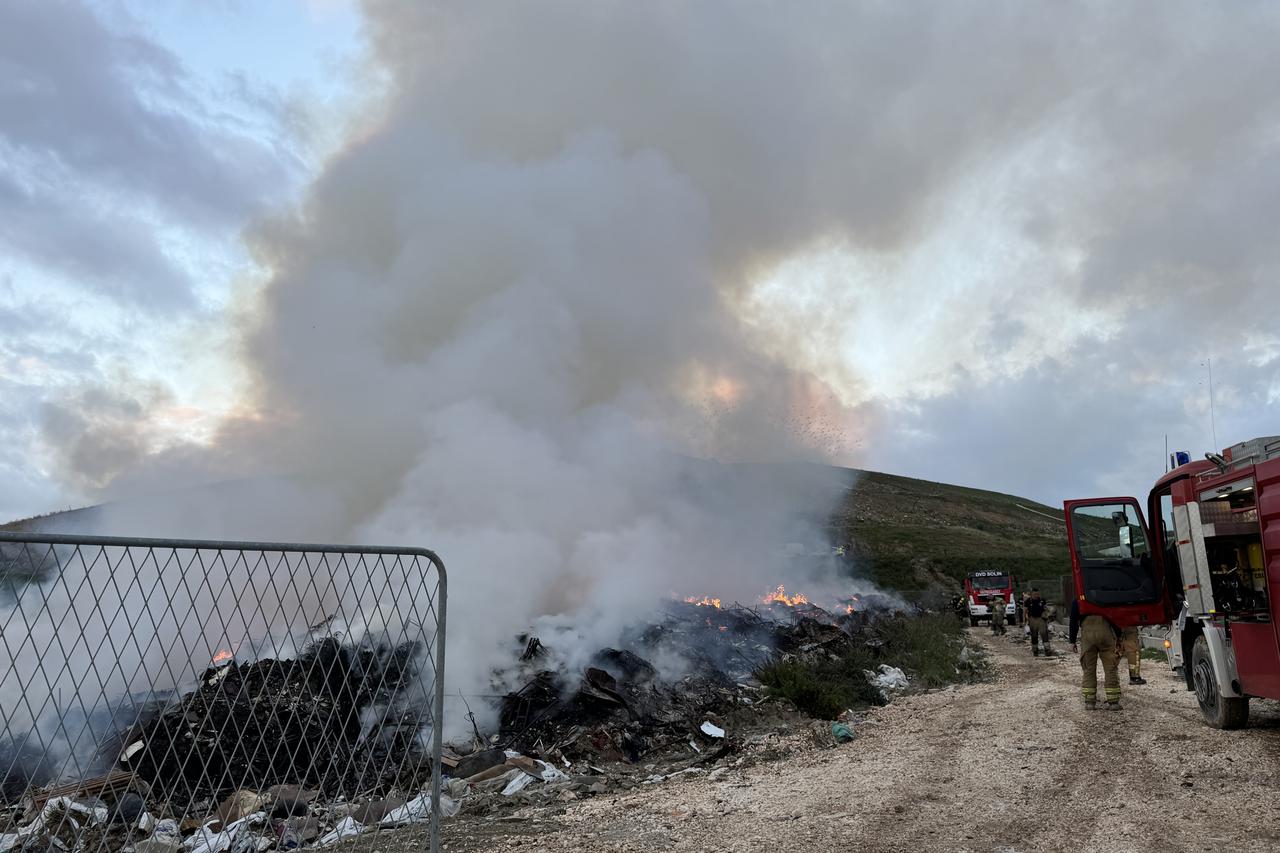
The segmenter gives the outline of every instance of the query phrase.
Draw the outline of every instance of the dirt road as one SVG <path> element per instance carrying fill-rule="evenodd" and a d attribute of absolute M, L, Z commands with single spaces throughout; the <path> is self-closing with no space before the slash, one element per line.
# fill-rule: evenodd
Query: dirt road
<path fill-rule="evenodd" d="M 938 851 L 1104 851 L 1263 850 L 1280 848 L 1280 714 L 1275 703 L 1256 703 L 1250 728 L 1237 732 L 1212 731 L 1201 723 L 1194 699 L 1162 664 L 1147 662 L 1149 685 L 1125 688 L 1123 712 L 1085 711 L 1078 702 L 1079 667 L 1075 658 L 1033 659 L 1026 644 L 973 631 L 971 636 L 988 647 L 998 674 L 994 681 L 901 699 L 871 713 L 854 743 L 831 749 L 801 746 L 781 759 L 661 784 L 569 805 L 562 814 L 524 817 L 483 828 L 464 818 L 450 824 L 445 836 L 447 850 L 534 851 Z M 408 839 L 388 839 L 377 847 L 387 853 Z"/>

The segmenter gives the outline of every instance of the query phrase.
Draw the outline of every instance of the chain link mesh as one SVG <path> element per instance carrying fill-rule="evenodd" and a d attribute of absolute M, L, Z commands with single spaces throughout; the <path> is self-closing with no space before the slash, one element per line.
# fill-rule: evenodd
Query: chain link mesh
<path fill-rule="evenodd" d="M 444 644 L 445 574 L 438 557 L 421 549 L 0 534 L 0 850 L 133 851 L 137 853 L 249 853 L 327 844 L 371 826 L 430 821 L 431 851 L 438 851 Z"/>

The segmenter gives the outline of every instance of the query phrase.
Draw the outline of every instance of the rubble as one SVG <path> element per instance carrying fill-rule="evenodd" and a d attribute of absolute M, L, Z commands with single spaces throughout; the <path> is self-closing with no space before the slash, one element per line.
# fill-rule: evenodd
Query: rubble
<path fill-rule="evenodd" d="M 207 668 L 194 688 L 153 704 L 138 724 L 120 733 L 103 754 L 113 769 L 104 776 L 41 791 L 33 786 L 48 769 L 14 760 L 3 790 L 6 802 L 24 802 L 32 811 L 0 835 L 0 851 L 47 849 L 141 853 L 250 853 L 326 846 L 377 829 L 431 820 L 430 770 L 421 717 L 401 695 L 416 679 L 415 648 L 351 648 L 330 637 L 314 643 L 295 659 L 232 660 Z M 780 733 L 813 735 L 795 713 L 772 701 L 753 673 L 779 659 L 842 661 L 855 650 L 878 655 L 885 642 L 865 605 L 832 611 L 779 589 L 769 604 L 720 606 L 720 601 L 671 602 L 657 619 L 622 633 L 616 646 L 600 648 L 569 668 L 554 646 L 534 636 L 519 637 L 509 669 L 494 673 L 496 682 L 516 685 L 499 693 L 497 734 L 475 728 L 475 740 L 450 745 L 441 786 L 440 816 L 505 814 L 534 805 L 563 803 L 616 790 L 704 776 L 719 780 L 744 761 L 762 760 L 778 747 Z M 867 677 L 886 693 L 908 686 L 904 672 L 883 663 Z M 822 724 L 824 747 L 853 738 L 851 719 Z"/>
<path fill-rule="evenodd" d="M 411 774 L 426 767 L 427 755 L 420 749 L 418 734 L 424 724 L 418 712 L 398 707 L 396 695 L 417 676 L 414 660 L 418 648 L 412 645 L 391 649 L 346 647 L 332 637 L 315 643 L 293 660 L 267 659 L 208 668 L 196 689 L 153 714 L 125 734 L 119 763 L 150 784 L 157 799 L 181 801 L 226 797 L 239 786 L 260 790 L 278 786 L 303 786 L 330 796 L 393 786 L 412 787 L 413 779 L 380 778 L 382 773 L 407 765 Z M 276 791 L 272 800 L 291 815 L 305 812 L 305 803 Z M 419 761 L 388 761 L 391 753 L 418 753 Z"/>

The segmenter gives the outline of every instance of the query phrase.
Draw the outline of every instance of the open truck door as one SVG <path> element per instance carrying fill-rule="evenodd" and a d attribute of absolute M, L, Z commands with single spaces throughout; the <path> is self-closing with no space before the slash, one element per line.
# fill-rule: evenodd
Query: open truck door
<path fill-rule="evenodd" d="M 1162 572 L 1151 551 L 1151 539 L 1137 499 L 1130 497 L 1111 497 L 1065 501 L 1064 506 L 1076 597 L 1081 617 L 1092 614 L 1101 615 L 1119 628 L 1167 622 Z"/>

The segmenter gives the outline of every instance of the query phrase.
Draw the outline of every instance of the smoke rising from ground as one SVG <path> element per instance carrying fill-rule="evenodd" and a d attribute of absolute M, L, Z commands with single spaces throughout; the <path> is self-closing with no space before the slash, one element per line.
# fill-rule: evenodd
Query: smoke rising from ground
<path fill-rule="evenodd" d="M 255 228 L 248 236 L 270 279 L 240 323 L 252 391 L 249 414 L 229 420 L 212 447 L 173 447 L 139 461 L 120 406 L 102 431 L 87 426 L 63 465 L 113 494 L 152 492 L 195 481 L 280 474 L 300 500 L 263 499 L 249 486 L 236 511 L 173 510 L 159 531 L 154 515 L 116 520 L 131 532 L 403 541 L 434 546 L 452 568 L 456 671 L 482 672 L 496 643 L 528 618 L 564 610 L 626 612 L 669 592 L 747 597 L 788 578 L 776 547 L 821 516 L 844 484 L 803 466 L 741 484 L 737 472 L 712 474 L 687 459 L 856 461 L 855 442 L 872 434 L 890 457 L 939 425 L 903 413 L 956 411 L 955 388 L 1032 375 L 1039 365 L 1077 364 L 1055 419 L 1087 407 L 1100 380 L 1128 388 L 1167 368 L 1166 342 L 1207 317 L 1208 332 L 1226 334 L 1222 296 L 1257 297 L 1274 277 L 1274 170 L 1262 168 L 1274 151 L 1275 15 L 1259 6 L 1222 15 L 1195 5 L 1171 6 L 1157 19 L 1108 6 L 1056 7 L 998 4 L 983 11 L 923 4 L 446 4 L 377 0 L 366 4 L 373 64 L 387 75 L 386 103 L 317 179 L 301 209 Z M 755 283 L 785 259 L 836 245 L 875 273 L 857 286 L 837 276 L 792 310 L 756 300 Z M 873 317 L 889 342 L 920 338 L 897 410 L 867 395 L 844 317 Z M 976 270 L 905 264 L 940 234 L 990 242 Z M 996 417 L 984 410 L 972 432 L 1025 429 L 1039 415 L 1014 403 Z M 1132 324 L 1158 298 L 1160 333 Z M 129 463 L 104 472 L 94 440 Z M 971 476 L 991 458 L 960 453 Z M 1075 358 L 1104 344 L 1117 359 Z M 903 436 L 883 431 L 894 419 L 913 428 Z M 1111 456 L 1130 455 L 1109 436 Z"/>

